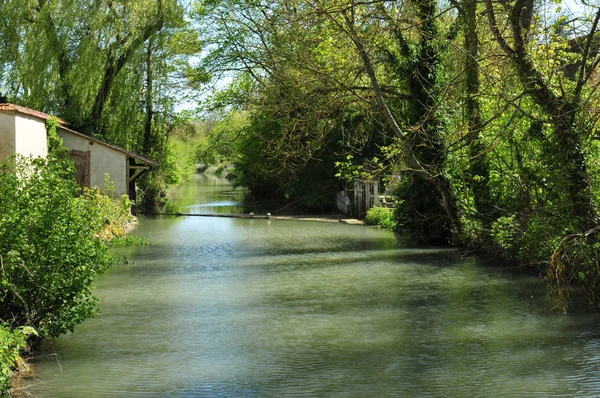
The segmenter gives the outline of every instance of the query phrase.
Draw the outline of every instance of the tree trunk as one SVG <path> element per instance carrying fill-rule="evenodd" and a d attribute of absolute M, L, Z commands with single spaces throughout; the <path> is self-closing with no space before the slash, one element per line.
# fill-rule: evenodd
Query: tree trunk
<path fill-rule="evenodd" d="M 77 106 L 74 102 L 71 91 L 72 87 L 69 81 L 68 75 L 72 68 L 65 43 L 60 40 L 55 24 L 49 11 L 44 9 L 47 2 L 46 0 L 38 0 L 38 4 L 41 20 L 40 20 L 49 45 L 51 49 L 55 54 L 58 67 L 58 71 L 60 86 L 61 116 L 74 123 L 78 123 L 78 113 Z"/>
<path fill-rule="evenodd" d="M 459 244 L 462 226 L 455 198 L 448 181 L 442 175 L 441 171 L 444 161 L 443 149 L 439 146 L 435 121 L 428 118 L 425 124 L 427 126 L 424 130 L 428 135 L 427 139 L 429 143 L 434 142 L 433 153 L 429 150 L 419 152 L 414 140 L 407 136 L 401 128 L 386 102 L 373 65 L 371 59 L 362 42 L 351 18 L 345 13 L 343 14 L 346 24 L 346 29 L 361 59 L 374 91 L 375 97 L 378 105 L 395 135 L 402 140 L 404 152 L 409 165 L 414 173 L 421 179 L 433 185 L 440 192 L 442 205 L 451 227 L 452 240 L 455 244 Z M 417 73 L 416 79 L 422 78 L 426 81 L 414 82 L 416 89 L 411 94 L 419 96 L 416 100 L 426 112 L 430 112 L 433 107 L 433 100 L 431 96 L 435 88 L 431 76 L 435 76 L 435 70 L 427 70 L 426 77 L 421 73 Z M 427 69 L 434 68 L 437 61 L 433 46 L 423 45 L 419 59 L 421 69 Z M 432 4 L 430 0 L 425 0 L 426 4 L 422 4 L 422 11 L 428 13 Z M 427 167 L 423 167 L 423 155 L 427 158 Z M 430 39 L 431 31 L 426 31 L 425 35 Z M 429 19 L 424 18 L 424 21 L 432 23 Z M 431 171 L 431 164 L 435 165 Z"/>
<path fill-rule="evenodd" d="M 528 11 L 528 5 L 525 0 L 517 0 L 512 9 L 509 20 L 509 26 L 513 45 L 510 44 L 498 27 L 495 11 L 491 0 L 485 0 L 489 23 L 492 33 L 505 54 L 510 58 L 517 70 L 521 83 L 528 91 L 532 98 L 546 113 L 552 120 L 557 143 L 556 154 L 553 160 L 559 173 L 559 179 L 561 191 L 567 198 L 564 211 L 569 213 L 573 218 L 573 228 L 580 230 L 589 230 L 598 224 L 598 215 L 594 197 L 589 180 L 588 169 L 581 141 L 581 133 L 575 125 L 576 115 L 580 112 L 581 100 L 580 92 L 582 84 L 592 73 L 582 73 L 587 69 L 586 61 L 581 64 L 582 71 L 579 75 L 579 80 L 572 101 L 565 95 L 558 97 L 551 88 L 545 77 L 535 66 L 527 49 L 526 42 L 526 36 L 527 32 L 523 25 L 523 17 Z M 600 14 L 599 10 L 589 35 L 593 35 L 596 31 Z M 584 51 L 584 61 L 587 55 L 591 42 L 590 38 Z"/>
<path fill-rule="evenodd" d="M 128 37 L 116 42 L 112 43 L 108 51 L 105 70 L 91 113 L 91 120 L 92 126 L 96 129 L 102 129 L 102 117 L 105 105 L 109 97 L 112 87 L 117 76 L 122 69 L 127 63 L 136 50 L 147 40 L 162 29 L 164 25 L 164 18 L 162 8 L 162 0 L 158 0 L 157 4 L 158 10 L 156 19 L 144 29 L 142 33 L 132 39 Z"/>
<path fill-rule="evenodd" d="M 150 156 L 153 144 L 152 139 L 153 104 L 153 40 L 151 37 L 148 41 L 146 57 L 146 87 L 145 100 L 146 104 L 145 120 L 143 142 L 143 154 L 146 156 Z"/>
<path fill-rule="evenodd" d="M 469 139 L 469 158 L 468 173 L 469 179 L 468 183 L 473 195 L 477 218 L 483 221 L 485 229 L 492 222 L 491 213 L 493 209 L 491 197 L 488 185 L 489 177 L 489 170 L 486 163 L 486 149 L 478 134 L 484 129 L 481 114 L 481 108 L 479 100 L 480 85 L 479 66 L 479 45 L 477 25 L 477 0 L 465 0 L 461 9 L 464 20 L 465 79 L 466 93 L 466 107 L 468 127 L 467 135 Z"/>

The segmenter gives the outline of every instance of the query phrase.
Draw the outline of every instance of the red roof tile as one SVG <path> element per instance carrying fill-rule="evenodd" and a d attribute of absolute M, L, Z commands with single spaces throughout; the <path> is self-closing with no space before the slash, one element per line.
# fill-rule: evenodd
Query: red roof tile
<path fill-rule="evenodd" d="M 0 103 L 0 111 L 12 111 L 24 114 L 42 119 L 47 120 L 53 117 L 53 116 L 42 112 L 18 105 L 7 103 Z M 63 119 L 57 118 L 60 125 L 67 126 L 70 124 Z"/>

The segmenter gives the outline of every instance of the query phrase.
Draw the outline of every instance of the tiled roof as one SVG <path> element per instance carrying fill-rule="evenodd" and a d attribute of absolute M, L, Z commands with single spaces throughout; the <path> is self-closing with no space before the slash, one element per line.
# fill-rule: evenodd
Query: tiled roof
<path fill-rule="evenodd" d="M 77 132 L 66 127 L 69 123 L 59 118 L 58 121 L 62 130 L 105 146 L 117 151 L 121 152 L 135 159 L 140 162 L 150 165 L 157 168 L 160 164 L 156 162 L 137 154 L 128 151 L 120 147 L 105 142 L 96 138 Z M 0 103 L 0 111 L 9 111 L 16 112 L 39 118 L 44 120 L 48 120 L 54 116 L 25 107 L 8 103 Z"/>
<path fill-rule="evenodd" d="M 0 111 L 12 111 L 24 114 L 42 119 L 47 120 L 53 117 L 53 116 L 42 112 L 25 107 L 18 105 L 7 103 L 0 103 Z M 58 118 L 57 119 L 60 125 L 67 126 L 70 124 L 62 119 Z"/>
<path fill-rule="evenodd" d="M 142 156 L 126 150 L 118 146 L 107 143 L 94 137 L 88 136 L 84 134 L 78 132 L 62 126 L 61 125 L 60 130 L 72 134 L 90 141 L 110 148 L 123 153 L 130 157 L 135 159 L 143 163 L 150 165 L 154 167 L 158 167 L 159 163 Z"/>

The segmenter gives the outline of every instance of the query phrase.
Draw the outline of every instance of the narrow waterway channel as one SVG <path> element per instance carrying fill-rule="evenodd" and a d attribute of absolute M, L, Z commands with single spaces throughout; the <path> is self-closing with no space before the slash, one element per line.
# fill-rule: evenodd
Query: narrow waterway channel
<path fill-rule="evenodd" d="M 150 246 L 127 249 L 129 263 L 119 265 L 97 281 L 96 294 L 102 314 L 46 346 L 33 363 L 37 378 L 26 381 L 30 393 L 44 397 L 388 397 L 430 396 L 434 397 L 597 396 L 600 392 L 600 316 L 586 312 L 563 316 L 546 312 L 543 290 L 538 290 L 530 310 L 530 298 L 537 278 L 515 275 L 448 249 L 404 247 L 394 234 L 369 227 L 320 222 L 221 218 L 143 216 L 136 231 L 154 243 Z M 185 212 L 242 212 L 241 193 L 233 190 L 224 180 L 200 177 L 177 190 L 173 210 Z"/>

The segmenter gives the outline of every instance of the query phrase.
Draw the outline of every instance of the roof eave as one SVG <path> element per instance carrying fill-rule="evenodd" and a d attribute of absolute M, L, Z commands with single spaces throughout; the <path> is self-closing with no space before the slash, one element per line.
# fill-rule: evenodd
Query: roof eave
<path fill-rule="evenodd" d="M 105 142 L 101 140 L 91 136 L 86 135 L 76 131 L 63 126 L 59 126 L 60 130 L 62 130 L 93 142 L 123 153 L 129 157 L 153 167 L 159 167 L 160 165 L 159 163 L 147 158 L 124 149 L 118 146 L 111 144 Z"/>

